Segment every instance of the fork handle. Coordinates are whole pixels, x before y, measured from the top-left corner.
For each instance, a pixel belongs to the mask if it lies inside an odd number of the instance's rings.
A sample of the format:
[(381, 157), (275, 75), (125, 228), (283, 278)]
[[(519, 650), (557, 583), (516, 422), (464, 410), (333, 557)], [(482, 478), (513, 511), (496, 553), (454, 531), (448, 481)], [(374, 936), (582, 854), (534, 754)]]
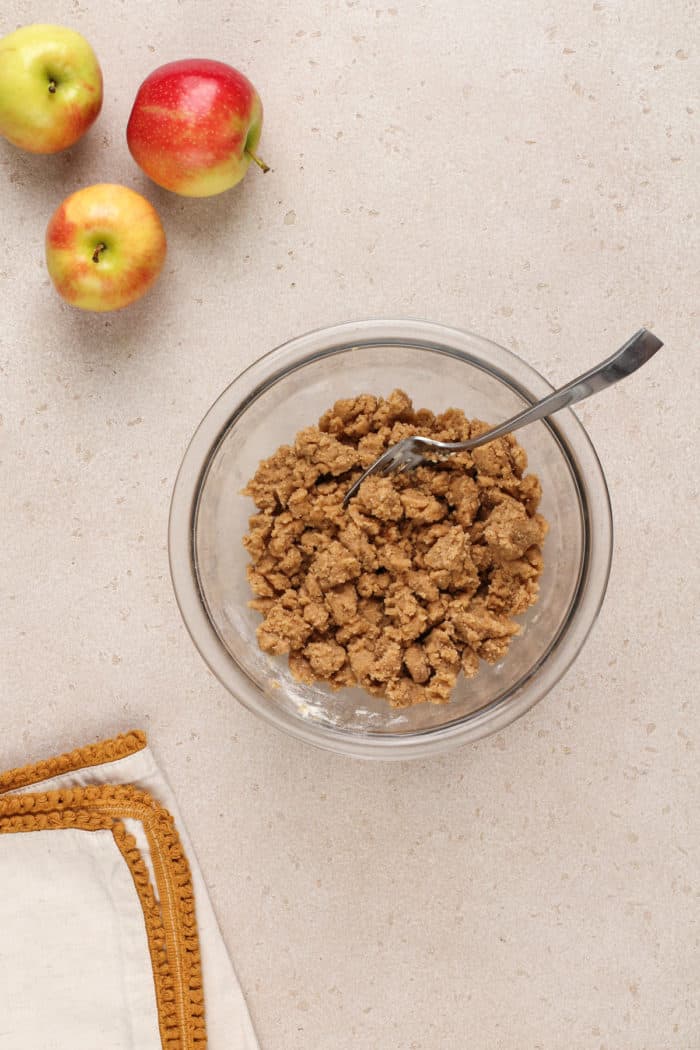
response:
[(464, 442), (443, 443), (445, 449), (455, 450), (476, 448), (526, 425), (571, 406), (629, 376), (649, 360), (663, 345), (662, 341), (643, 327), (610, 357), (535, 404), (475, 439)]

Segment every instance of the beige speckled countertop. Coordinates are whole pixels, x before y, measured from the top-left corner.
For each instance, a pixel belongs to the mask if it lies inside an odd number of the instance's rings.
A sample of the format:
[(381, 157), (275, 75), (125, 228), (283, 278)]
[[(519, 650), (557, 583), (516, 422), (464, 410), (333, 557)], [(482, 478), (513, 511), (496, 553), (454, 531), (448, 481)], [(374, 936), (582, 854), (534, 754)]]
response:
[[(483, 3), (466, 0), (178, 0), (150, 4), (8, 0), (0, 15), (1, 34), (31, 20), (65, 23), (86, 34), (97, 50), (107, 80), (104, 113), (86, 140), (64, 156), (31, 158), (0, 142), (0, 491), (3, 513), (0, 767), (142, 725), (178, 793), (264, 1050), (696, 1050), (700, 1043), (699, 705), (690, 649), (697, 598), (697, 408), (700, 385), (697, 315), (697, 151), (692, 143), (699, 69), (690, 3), (619, 0)], [(356, 317), (394, 314), (426, 317), (476, 331), (514, 349), (554, 381), (566, 379), (613, 349), (642, 323), (658, 330), (668, 348), (640, 375), (580, 408), (610, 481), (616, 524), (614, 567), (603, 615), (575, 667), (541, 704), (502, 734), (425, 763), (366, 765), (308, 749), (253, 719), (209, 675), (181, 624), (168, 577), (165, 527), (172, 484), (187, 441), (206, 408), (238, 371), (267, 349), (306, 329)], [(251, 172), (239, 189), (210, 201), (187, 201), (151, 186), (129, 158), (123, 132), (137, 85), (156, 64), (191, 54), (227, 59), (251, 75), (267, 105), (263, 148), (274, 174)], [(54, 297), (43, 262), (44, 223), (65, 193), (93, 181), (120, 181), (144, 191), (161, 211), (171, 247), (164, 277), (146, 300), (112, 317), (81, 315)]]

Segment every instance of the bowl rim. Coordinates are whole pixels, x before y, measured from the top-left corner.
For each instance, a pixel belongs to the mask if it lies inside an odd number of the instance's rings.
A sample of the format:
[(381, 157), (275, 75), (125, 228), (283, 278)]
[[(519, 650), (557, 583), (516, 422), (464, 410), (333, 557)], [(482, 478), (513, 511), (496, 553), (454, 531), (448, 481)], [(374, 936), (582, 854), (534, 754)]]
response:
[(597, 618), (605, 596), (612, 562), (613, 526), (609, 492), (600, 461), (588, 435), (572, 409), (565, 409), (546, 423), (562, 451), (579, 493), (584, 542), (580, 574), (567, 614), (544, 654), (512, 687), (483, 708), (442, 725), (403, 734), (362, 733), (306, 721), (270, 703), (225, 646), (211, 620), (198, 578), (194, 536), (200, 496), (211, 462), (230, 427), (260, 395), (286, 375), (324, 357), (368, 345), (411, 345), (449, 354), (496, 376), (526, 399), (535, 400), (554, 390), (544, 377), (515, 353), (477, 334), (430, 321), (382, 318), (346, 322), (313, 330), (288, 341), (263, 354), (234, 378), (215, 400), (195, 430), (185, 452), (173, 487), (168, 526), (168, 553), (173, 589), (183, 622), (203, 660), (227, 691), (248, 709), (278, 729), (317, 747), (356, 757), (403, 759), (437, 753), (500, 730), (527, 712), (553, 688), (577, 658)]

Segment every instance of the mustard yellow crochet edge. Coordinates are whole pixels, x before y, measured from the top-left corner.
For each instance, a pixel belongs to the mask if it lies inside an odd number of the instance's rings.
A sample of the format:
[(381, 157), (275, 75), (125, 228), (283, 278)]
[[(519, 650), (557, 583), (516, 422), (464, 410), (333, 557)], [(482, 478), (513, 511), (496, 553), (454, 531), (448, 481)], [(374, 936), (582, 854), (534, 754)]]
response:
[(47, 760), (14, 769), (0, 774), (0, 794), (20, 789), (43, 781), (62, 774), (119, 760), (145, 748), (147, 744), (146, 734), (139, 730), (134, 730), (115, 738), (86, 746)]
[[(152, 964), (162, 1046), (164, 1050), (207, 1050), (200, 951), (190, 871), (171, 814), (147, 793), (128, 786), (99, 785), (95, 786), (24, 795), (7, 795), (0, 799), (0, 834), (71, 827), (89, 831), (110, 829), (130, 870), (143, 912)], [(159, 896), (157, 901), (146, 868), (133, 836), (127, 833), (122, 821), (125, 817), (141, 821), (148, 838)]]

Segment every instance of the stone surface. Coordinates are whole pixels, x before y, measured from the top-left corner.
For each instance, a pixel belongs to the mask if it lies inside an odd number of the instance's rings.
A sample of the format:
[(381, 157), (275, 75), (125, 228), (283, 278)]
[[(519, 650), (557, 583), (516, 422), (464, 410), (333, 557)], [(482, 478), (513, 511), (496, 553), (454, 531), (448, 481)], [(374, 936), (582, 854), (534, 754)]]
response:
[[(692, 135), (698, 72), (691, 3), (617, 0), (484, 4), (459, 0), (282, 0), (278, 3), (169, 0), (156, 4), (8, 0), (0, 13), (0, 34), (32, 20), (69, 24), (89, 37), (102, 63), (106, 84), (104, 113), (85, 140), (65, 155), (33, 158), (0, 142), (0, 490), (3, 512), (0, 766), (5, 767), (141, 725), (177, 791), (265, 1050), (462, 1050), (467, 1046), (501, 1050), (694, 1050), (700, 1043), (698, 983), (700, 891), (697, 679), (690, 647), (697, 633), (697, 397), (697, 153)], [(615, 565), (600, 621), (575, 667), (541, 704), (503, 734), (424, 763), (365, 765), (309, 750), (255, 721), (208, 674), (181, 624), (167, 575), (166, 526), (171, 487), (187, 441), (207, 407), (239, 369), (298, 332), (355, 316), (422, 316), (477, 331), (515, 350), (554, 381), (563, 381), (613, 349), (641, 324), (654, 326), (668, 346), (646, 371), (579, 410), (608, 472), (616, 522)], [(193, 54), (228, 60), (250, 74), (267, 106), (261, 151), (275, 170), (209, 202), (182, 199), (154, 188), (130, 160), (123, 133), (137, 84), (156, 64)], [(145, 192), (161, 213), (171, 246), (164, 276), (146, 300), (113, 316), (86, 316), (60, 304), (42, 262), (44, 224), (65, 193), (95, 181), (120, 181)]]

